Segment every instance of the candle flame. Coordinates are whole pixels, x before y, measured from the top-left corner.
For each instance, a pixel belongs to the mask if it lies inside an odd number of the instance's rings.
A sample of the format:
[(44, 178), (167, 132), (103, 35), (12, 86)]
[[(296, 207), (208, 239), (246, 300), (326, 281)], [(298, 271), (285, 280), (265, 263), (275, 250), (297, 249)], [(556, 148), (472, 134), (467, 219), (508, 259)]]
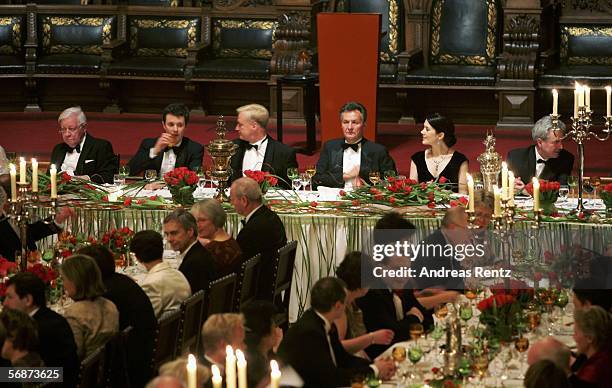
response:
[(216, 377), (221, 378), (220, 370), (218, 366), (213, 364), (211, 368), (213, 376), (214, 377)]
[(226, 353), (227, 357), (233, 357), (234, 355), (234, 351), (231, 345), (227, 345), (226, 348)]

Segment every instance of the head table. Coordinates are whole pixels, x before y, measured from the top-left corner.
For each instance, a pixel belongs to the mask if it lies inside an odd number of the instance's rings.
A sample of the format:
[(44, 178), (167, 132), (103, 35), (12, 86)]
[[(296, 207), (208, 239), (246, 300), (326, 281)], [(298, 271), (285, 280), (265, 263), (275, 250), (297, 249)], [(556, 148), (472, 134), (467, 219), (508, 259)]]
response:
[[(378, 219), (391, 208), (375, 205), (363, 205), (340, 209), (333, 200), (337, 198), (337, 193), (321, 192), (300, 192), (300, 200), (308, 206), (285, 206), (288, 196), (296, 193), (272, 192), (266, 197), (269, 205), (276, 211), (284, 224), (288, 240), (298, 241), (289, 315), (292, 322), (309, 306), (309, 290), (317, 279), (334, 274), (336, 268), (348, 251), (367, 251), (371, 245), (373, 228)], [(163, 220), (173, 209), (137, 209), (119, 204), (103, 206), (97, 205), (68, 204), (75, 209), (76, 216), (69, 220), (66, 228), (75, 234), (98, 236), (112, 229), (127, 227), (135, 231), (150, 229), (161, 232)], [(598, 252), (604, 252), (612, 242), (612, 223), (562, 222), (544, 222), (539, 229), (544, 232), (539, 240), (540, 254), (546, 250), (553, 252), (563, 245), (578, 244)], [(398, 208), (416, 227), (416, 237), (419, 241), (438, 228), (445, 208), (430, 209), (423, 207)], [(235, 237), (241, 229), (241, 216), (228, 208), (227, 231)], [(515, 224), (515, 230), (526, 239), (533, 223), (529, 221), (520, 221)], [(196, 199), (213, 196), (212, 189), (198, 189), (195, 194)], [(153, 192), (142, 192), (142, 196), (155, 195), (169, 196), (166, 189)], [(42, 241), (40, 248), (50, 248), (55, 236)], [(593, 206), (602, 206), (595, 201), (591, 201)], [(519, 206), (531, 206), (528, 202)]]

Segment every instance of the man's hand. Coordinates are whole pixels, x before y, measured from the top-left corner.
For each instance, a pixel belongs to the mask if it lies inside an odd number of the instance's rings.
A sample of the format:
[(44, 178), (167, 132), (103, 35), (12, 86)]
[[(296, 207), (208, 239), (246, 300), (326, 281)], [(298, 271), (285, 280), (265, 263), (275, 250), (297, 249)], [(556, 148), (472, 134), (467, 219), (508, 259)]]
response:
[(156, 190), (161, 189), (165, 187), (165, 183), (159, 182), (153, 182), (155, 183), (150, 183), (145, 185), (144, 188), (146, 190)]
[(418, 308), (414, 307), (412, 307), (406, 314), (406, 316), (411, 315), (417, 316), (416, 317), (420, 320), (418, 321), (422, 322), (424, 321), (424, 317), (420, 310)]
[(383, 345), (387, 345), (391, 343), (393, 339), (394, 335), (394, 331), (387, 329), (382, 329), (369, 333), (372, 337), (372, 343), (377, 344)]
[(76, 176), (75, 174), (74, 178), (76, 178), (87, 181), (91, 181), (91, 180), (89, 175), (82, 175)]
[(352, 169), (347, 172), (343, 173), (343, 179), (346, 183), (346, 181), (355, 180), (355, 178), (359, 178), (359, 171), (360, 167), (358, 166), (354, 166)]
[(525, 184), (520, 177), (516, 177), (514, 187), (515, 193), (519, 193), (524, 189), (525, 185)]
[(68, 207), (64, 207), (60, 208), (55, 217), (55, 223), (59, 225), (64, 224), (65, 221), (69, 218), (76, 216), (75, 212), (72, 208)]
[(156, 154), (160, 154), (163, 149), (171, 145), (174, 145), (176, 141), (176, 136), (166, 133), (162, 133), (158, 139), (157, 140), (153, 148)]
[(379, 372), (377, 377), (383, 380), (390, 380), (395, 373), (396, 369), (394, 362), (391, 358), (381, 358), (374, 361), (374, 364), (377, 368)]

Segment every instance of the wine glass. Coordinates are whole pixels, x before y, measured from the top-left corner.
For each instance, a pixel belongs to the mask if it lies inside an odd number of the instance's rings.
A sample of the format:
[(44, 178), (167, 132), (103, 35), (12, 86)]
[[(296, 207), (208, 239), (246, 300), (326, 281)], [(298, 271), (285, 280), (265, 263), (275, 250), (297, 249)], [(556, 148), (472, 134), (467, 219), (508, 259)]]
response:
[(411, 338), (412, 339), (414, 340), (418, 347), (418, 341), (423, 334), (424, 332), (424, 328), (422, 324), (420, 323), (413, 323), (409, 325), (409, 334)]
[(529, 326), (532, 332), (535, 332), (537, 328), (540, 324), (541, 318), (540, 312), (536, 310), (532, 310), (534, 311), (528, 311), (526, 315), (528, 320)]
[(129, 165), (122, 165), (124, 166), (120, 166), (118, 172), (124, 179), (129, 176), (130, 172), (130, 170)]
[(300, 174), (300, 179), (302, 183), (304, 191), (306, 191), (307, 186), (310, 182), (311, 176), (307, 173), (306, 172)]
[(435, 314), (438, 319), (443, 320), (445, 319), (449, 312), (448, 308), (446, 304), (442, 304), (435, 307)]
[(377, 171), (370, 171), (369, 174), (369, 179), (372, 184), (373, 185), (377, 185), (380, 181), (380, 173)]
[(593, 197), (594, 199), (597, 198), (597, 194), (599, 187), (601, 183), (600, 177), (595, 176), (591, 178), (591, 185), (593, 188)]
[(465, 321), (466, 325), (468, 321), (472, 318), (473, 314), (471, 303), (467, 302), (465, 302), (460, 304), (460, 318)]
[(292, 179), (292, 187), (294, 191), (300, 190), (298, 189), (302, 186), (302, 182), (301, 179), (297, 178), (293, 178), (295, 179)]
[(201, 188), (205, 188), (206, 186), (206, 178), (205, 167), (200, 166), (200, 167), (197, 168), (195, 172), (199, 179), (198, 182), (198, 186)]
[(567, 179), (567, 185), (568, 185), (570, 189), (570, 193), (573, 197), (575, 194), (575, 190), (577, 186), (578, 179), (577, 176), (568, 176)]
[(145, 171), (144, 176), (145, 179), (151, 181), (155, 180), (157, 177), (157, 171), (153, 169), (149, 169)]
[(583, 192), (585, 195), (585, 197), (588, 197), (588, 195), (593, 193), (593, 186), (592, 186), (590, 177), (584, 177), (583, 180)]
[(462, 376), (463, 380), (462, 386), (466, 386), (467, 378), (470, 375), (471, 371), (471, 364), (470, 360), (466, 357), (464, 357), (460, 360), (459, 364), (458, 371), (461, 376)]
[(564, 316), (565, 314), (565, 309), (567, 305), (569, 302), (569, 296), (567, 291), (563, 289), (561, 289), (558, 294), (557, 298), (555, 302), (556, 305), (561, 308)]
[(563, 203), (567, 202), (568, 194), (569, 196), (570, 189), (568, 185), (561, 185), (559, 189), (559, 197)]
[(294, 167), (291, 167), (287, 169), (287, 175), (289, 179), (293, 180), (297, 178), (298, 178), (299, 174), (298, 168)]
[(488, 369), (489, 362), (487, 354), (481, 354), (479, 355), (474, 357), (472, 366), (474, 370), (479, 377), (480, 382), (482, 383), (482, 379), (486, 373)]
[(413, 381), (416, 377), (414, 373), (416, 363), (418, 363), (421, 359), (423, 355), (423, 352), (420, 347), (419, 347), (415, 345), (408, 350), (408, 359), (410, 360), (413, 365), (413, 371), (411, 374), (411, 378)]
[(443, 337), (444, 333), (444, 329), (441, 324), (437, 324), (431, 333), (431, 336), (434, 340), (434, 347), (437, 351), (439, 349), (438, 346), (438, 341)]

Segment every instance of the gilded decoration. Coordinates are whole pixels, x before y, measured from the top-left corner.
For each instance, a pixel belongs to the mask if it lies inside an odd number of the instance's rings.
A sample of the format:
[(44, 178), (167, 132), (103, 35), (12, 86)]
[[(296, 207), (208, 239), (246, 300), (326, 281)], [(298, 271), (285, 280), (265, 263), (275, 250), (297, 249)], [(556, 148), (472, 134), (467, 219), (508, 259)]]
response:
[(271, 47), (264, 49), (250, 49), (228, 48), (224, 48), (221, 39), (222, 31), (230, 29), (261, 30), (272, 30), (272, 42), (276, 41), (276, 31), (278, 27), (278, 21), (262, 20), (234, 19), (216, 19), (213, 24), (213, 50), (217, 57), (248, 57), (260, 59), (272, 59), (272, 52)]
[(16, 54), (20, 51), (21, 45), (21, 17), (0, 17), (0, 27), (11, 26), (11, 33), (12, 37), (9, 44), (0, 45), (0, 54), (7, 55), (11, 55)]
[(612, 27), (602, 27), (598, 26), (588, 27), (578, 27), (562, 26), (561, 30), (560, 57), (566, 61), (568, 65), (612, 65), (612, 58), (607, 56), (594, 56), (590, 57), (570, 56), (569, 49), (569, 41), (570, 37), (599, 36), (603, 36), (612, 39)]
[[(42, 16), (42, 29), (43, 51), (49, 54), (78, 54), (101, 55), (103, 51), (102, 45), (110, 43), (112, 39), (112, 30), (114, 17), (102, 18), (104, 17), (68, 17)], [(56, 44), (53, 38), (54, 30), (63, 27), (67, 27), (100, 28), (100, 44), (94, 45), (78, 45), (76, 41), (74, 44)]]
[[(198, 42), (198, 31), (199, 19), (147, 19), (139, 18), (130, 21), (130, 49), (138, 56), (153, 56), (176, 57), (186, 58), (188, 54), (187, 48), (195, 47)], [(180, 42), (182, 47), (168, 48), (147, 48), (139, 47), (138, 36), (140, 30), (146, 30), (149, 29), (157, 29), (162, 30), (166, 29), (183, 30), (185, 33), (186, 44)], [(158, 33), (163, 34), (164, 30)]]
[(496, 50), (497, 28), (497, 9), (495, 0), (486, 0), (487, 6), (487, 33), (486, 40), (485, 55), (460, 55), (444, 53), (440, 54), (440, 34), (443, 9), (446, 0), (438, 0), (435, 4), (432, 10), (431, 23), (431, 37), (430, 50), (433, 63), (444, 64), (479, 65), (486, 66), (494, 64)]

